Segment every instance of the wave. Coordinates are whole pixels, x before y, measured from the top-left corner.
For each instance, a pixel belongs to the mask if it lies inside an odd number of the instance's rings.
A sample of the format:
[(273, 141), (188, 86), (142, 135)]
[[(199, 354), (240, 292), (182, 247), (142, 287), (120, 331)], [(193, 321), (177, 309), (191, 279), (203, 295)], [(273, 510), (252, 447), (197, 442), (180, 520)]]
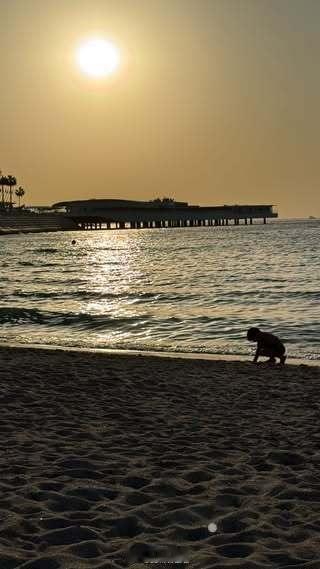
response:
[[(158, 351), (200, 353), (222, 355), (233, 355), (242, 354), (248, 356), (250, 349), (245, 340), (245, 332), (248, 323), (244, 321), (239, 323), (238, 329), (223, 317), (211, 318), (203, 315), (195, 317), (181, 318), (173, 315), (156, 319), (150, 314), (134, 314), (116, 316), (109, 314), (89, 314), (83, 313), (50, 311), (28, 308), (0, 307), (0, 342), (8, 342), (13, 339), (22, 344), (35, 343), (61, 346), (112, 349), (131, 349), (145, 351)], [(317, 348), (317, 331), (310, 322), (310, 326), (281, 327), (282, 338), (287, 346), (289, 357), (320, 360), (320, 354)]]
[(37, 267), (41, 267), (41, 269), (43, 269), (47, 267), (61, 266), (61, 264), (59, 263), (46, 263), (40, 262), (22, 261), (18, 261), (17, 265), (22, 266), (26, 266), (26, 267), (30, 266)]
[(155, 326), (153, 315), (147, 314), (135, 314), (127, 316), (116, 316), (103, 313), (99, 314), (80, 313), (72, 312), (56, 312), (36, 309), (9, 307), (0, 307), (0, 324), (36, 324), (51, 327), (75, 327), (81, 330), (88, 329), (117, 329), (121, 328), (127, 330), (140, 324), (146, 326), (149, 324), (154, 328), (166, 330), (172, 326), (177, 330), (179, 328), (200, 325), (216, 325), (225, 319), (223, 317), (217, 316), (213, 318), (206, 316), (200, 316), (187, 319), (171, 315), (164, 318), (158, 318)]
[(32, 253), (57, 253), (59, 250), (55, 248), (41, 248), (33, 250), (32, 249)]
[(25, 261), (18, 261), (18, 265), (23, 266), (35, 266), (33, 262)]
[(214, 301), (218, 302), (222, 302), (228, 300), (232, 300), (236, 301), (238, 297), (248, 298), (252, 300), (265, 298), (267, 300), (277, 300), (289, 299), (297, 299), (301, 298), (315, 300), (320, 301), (320, 291), (310, 291), (306, 290), (296, 291), (292, 291), (288, 290), (278, 291), (267, 289), (260, 289), (259, 291), (255, 289), (256, 290), (249, 290), (245, 291), (241, 290), (234, 290), (226, 292), (219, 292), (219, 294)]
[(145, 323), (152, 318), (147, 315), (137, 315), (125, 317), (123, 316), (116, 317), (103, 314), (89, 314), (68, 312), (64, 313), (45, 311), (41, 311), (36, 309), (12, 308), (0, 307), (0, 324), (36, 324), (51, 327), (74, 326), (79, 329), (116, 328), (126, 328), (129, 326), (135, 326), (139, 323)]
[[(19, 290), (13, 291), (12, 295), (20, 298), (41, 299), (46, 298), (59, 299), (72, 298), (84, 300), (128, 300), (132, 303), (142, 303), (146, 301), (167, 302), (172, 302), (189, 300), (194, 299), (199, 299), (199, 295), (188, 294), (172, 293), (140, 292), (129, 292), (109, 293), (101, 291), (87, 290), (72, 290), (62, 292), (61, 290), (49, 291), (27, 291)], [(67, 283), (70, 284), (71, 280)]]
[(19, 323), (43, 323), (43, 317), (41, 313), (36, 309), (11, 308), (0, 307), (0, 324), (5, 324), (12, 323), (10, 324)]

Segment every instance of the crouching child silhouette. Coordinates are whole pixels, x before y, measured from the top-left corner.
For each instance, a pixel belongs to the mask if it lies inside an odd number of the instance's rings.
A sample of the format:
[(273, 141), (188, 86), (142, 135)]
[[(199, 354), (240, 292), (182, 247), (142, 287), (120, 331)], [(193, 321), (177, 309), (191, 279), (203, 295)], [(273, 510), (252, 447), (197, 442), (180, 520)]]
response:
[(252, 342), (257, 342), (257, 347), (253, 362), (257, 364), (259, 356), (265, 356), (270, 358), (267, 362), (272, 364), (276, 363), (276, 358), (279, 358), (280, 364), (284, 365), (286, 360), (285, 347), (278, 337), (270, 333), (262, 332), (259, 328), (253, 327), (248, 330), (247, 335), (247, 339)]

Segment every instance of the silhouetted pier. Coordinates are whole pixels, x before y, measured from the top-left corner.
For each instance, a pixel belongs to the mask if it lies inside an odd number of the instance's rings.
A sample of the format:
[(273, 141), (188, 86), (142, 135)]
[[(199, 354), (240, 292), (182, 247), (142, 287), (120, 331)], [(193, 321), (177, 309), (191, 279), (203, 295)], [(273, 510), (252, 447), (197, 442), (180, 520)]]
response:
[(93, 199), (88, 200), (60, 202), (53, 205), (53, 208), (64, 210), (64, 215), (74, 222), (79, 229), (129, 229), (158, 228), (196, 227), (227, 226), (231, 224), (237, 225), (242, 224), (253, 224), (254, 220), (260, 220), (264, 223), (270, 218), (275, 218), (279, 215), (274, 212), (272, 205), (253, 205), (197, 206), (189, 205), (185, 202), (177, 202), (167, 199), (147, 202), (122, 200), (106, 200)]

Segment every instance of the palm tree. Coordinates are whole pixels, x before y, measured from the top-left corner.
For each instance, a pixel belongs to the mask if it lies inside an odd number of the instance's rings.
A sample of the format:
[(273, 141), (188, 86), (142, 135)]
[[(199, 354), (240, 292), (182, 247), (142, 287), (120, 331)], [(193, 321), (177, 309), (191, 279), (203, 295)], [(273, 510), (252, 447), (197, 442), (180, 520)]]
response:
[(20, 207), (20, 203), (21, 197), (22, 197), (25, 195), (25, 191), (20, 185), (19, 188), (15, 190), (15, 195), (18, 197), (19, 201), (19, 209)]
[(9, 189), (10, 194), (9, 201), (9, 206), (11, 209), (13, 204), (12, 199), (12, 188), (16, 186), (17, 182), (16, 178), (14, 176), (10, 175), (8, 175), (7, 178), (7, 185), (9, 186), (10, 190)]
[(0, 169), (0, 177), (1, 193), (1, 204), (2, 208), (4, 204), (4, 183), (3, 185), (4, 176), (2, 176), (2, 172)]
[(6, 176), (2, 175), (1, 175), (0, 179), (1, 191), (1, 204), (3, 209), (5, 208), (6, 202), (6, 193), (5, 186), (8, 186), (8, 179)]

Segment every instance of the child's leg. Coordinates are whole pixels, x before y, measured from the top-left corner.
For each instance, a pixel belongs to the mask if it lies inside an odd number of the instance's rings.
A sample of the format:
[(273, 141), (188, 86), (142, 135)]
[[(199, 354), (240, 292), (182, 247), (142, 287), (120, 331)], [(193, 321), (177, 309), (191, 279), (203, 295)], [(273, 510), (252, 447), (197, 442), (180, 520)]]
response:
[(269, 357), (269, 358), (266, 363), (270, 363), (272, 364), (276, 363), (276, 355), (272, 349), (271, 350), (269, 346), (267, 347), (263, 346), (260, 351), (260, 355), (264, 356)]

